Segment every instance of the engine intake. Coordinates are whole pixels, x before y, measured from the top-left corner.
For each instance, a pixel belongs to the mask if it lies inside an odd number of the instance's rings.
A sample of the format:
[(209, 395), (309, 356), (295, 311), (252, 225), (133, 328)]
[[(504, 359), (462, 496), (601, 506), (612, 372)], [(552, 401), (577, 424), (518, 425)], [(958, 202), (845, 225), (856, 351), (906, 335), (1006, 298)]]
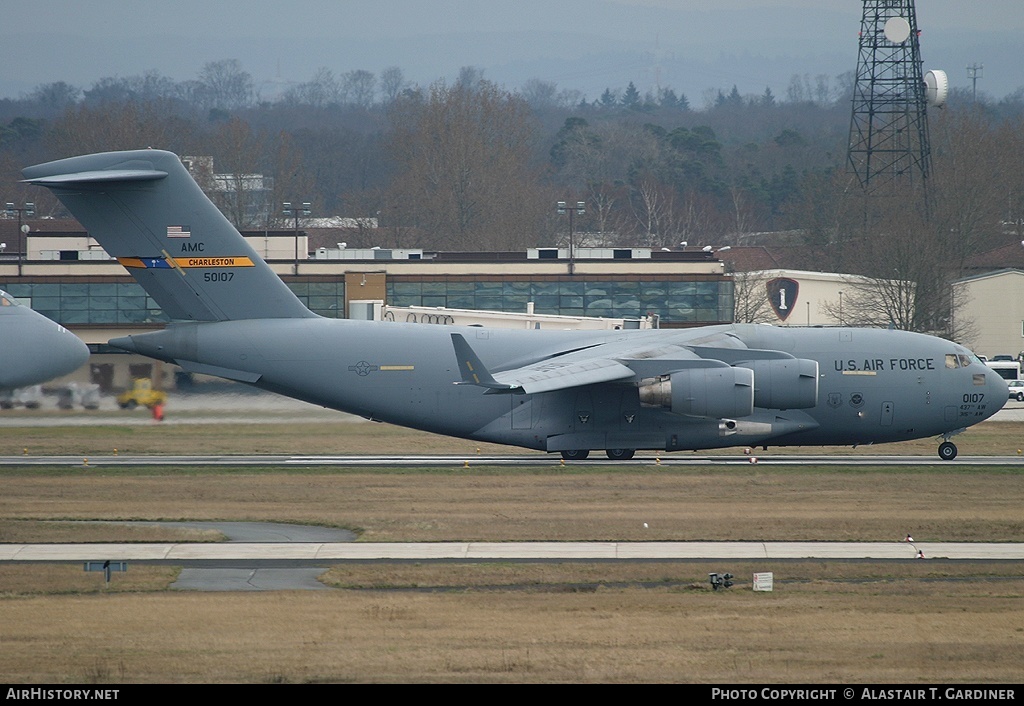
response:
[(751, 369), (754, 375), (754, 403), (757, 407), (771, 409), (806, 409), (815, 407), (817, 403), (819, 374), (817, 360), (791, 358), (793, 359), (772, 359), (737, 362), (736, 366)]

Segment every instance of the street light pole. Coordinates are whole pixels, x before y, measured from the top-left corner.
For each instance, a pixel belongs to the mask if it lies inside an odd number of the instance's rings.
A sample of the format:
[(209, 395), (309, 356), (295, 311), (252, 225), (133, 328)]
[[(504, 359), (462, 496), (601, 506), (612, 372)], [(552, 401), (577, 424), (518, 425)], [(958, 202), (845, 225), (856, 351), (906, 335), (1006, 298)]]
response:
[(311, 206), (310, 202), (302, 202), (301, 207), (293, 208), (291, 202), (283, 202), (283, 214), (287, 217), (294, 218), (294, 255), (293, 274), (298, 275), (299, 261), (298, 253), (299, 247), (299, 221), (300, 215), (307, 217), (311, 215)]
[(27, 217), (34, 217), (35, 213), (34, 203), (30, 202), (26, 202), (22, 207), (17, 207), (11, 202), (6, 202), (6, 211), (7, 217), (13, 217), (16, 212), (18, 219), (18, 276), (22, 276), (23, 260), (25, 247), (22, 246), (27, 244), (27, 234), (29, 230), (28, 226), (23, 226), (22, 218), (23, 214)]
[(569, 274), (573, 275), (575, 271), (574, 252), (574, 215), (579, 214), (581, 215), (585, 213), (585, 202), (579, 200), (575, 206), (568, 206), (566, 201), (559, 201), (557, 204), (557, 214), (562, 215), (569, 214)]

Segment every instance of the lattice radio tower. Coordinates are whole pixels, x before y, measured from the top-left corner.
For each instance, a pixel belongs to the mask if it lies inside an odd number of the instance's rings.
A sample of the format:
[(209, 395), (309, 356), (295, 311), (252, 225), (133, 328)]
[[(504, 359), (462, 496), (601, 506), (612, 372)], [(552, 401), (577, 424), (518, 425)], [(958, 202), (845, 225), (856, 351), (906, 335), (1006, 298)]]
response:
[(866, 192), (877, 193), (897, 183), (925, 186), (930, 172), (930, 148), (926, 109), (929, 98), (941, 92), (943, 100), (949, 85), (943, 72), (929, 72), (928, 78), (923, 75), (914, 0), (864, 0), (859, 45), (859, 52), (853, 98), (848, 157), (848, 166)]

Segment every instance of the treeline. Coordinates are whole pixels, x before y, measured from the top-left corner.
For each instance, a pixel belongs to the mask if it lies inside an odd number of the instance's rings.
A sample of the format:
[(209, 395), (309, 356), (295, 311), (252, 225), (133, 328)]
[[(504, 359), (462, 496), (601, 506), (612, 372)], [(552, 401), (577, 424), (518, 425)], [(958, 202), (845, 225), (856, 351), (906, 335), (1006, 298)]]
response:
[[(19, 185), (19, 169), (28, 164), (94, 151), (157, 147), (187, 155), (212, 157), (214, 173), (235, 175), (235, 189), (203, 183), (230, 219), (243, 228), (282, 227), (281, 202), (310, 202), (317, 216), (378, 217), (381, 228), (348, 238), (349, 246), (419, 247), (444, 250), (517, 249), (566, 241), (568, 222), (556, 213), (556, 201), (585, 201), (588, 212), (576, 219), (577, 242), (675, 248), (682, 241), (721, 245), (755, 242), (751, 234), (788, 230), (826, 265), (865, 270), (852, 254), (849, 191), (845, 167), (853, 76), (794, 76), (783, 99), (771, 94), (741, 95), (736, 88), (706, 92), (697, 108), (691, 99), (666, 87), (643, 95), (632, 85), (608, 89), (593, 100), (539, 79), (511, 91), (487, 81), (480, 70), (467, 66), (456, 79), (424, 87), (410, 84), (396, 66), (376, 74), (360, 70), (337, 75), (327, 69), (266, 99), (237, 60), (209, 62), (193, 81), (176, 82), (157, 73), (104, 78), (84, 90), (61, 82), (40, 86), (23, 98), (0, 100), (0, 188), (6, 201), (34, 200), (41, 214), (61, 215), (60, 206), (46, 194)], [(973, 249), (997, 242), (1006, 221), (1018, 221), (1022, 188), (1018, 171), (1024, 91), (997, 101), (972, 102), (970, 95), (955, 91), (947, 107), (932, 116), (933, 176), (946, 220), (961, 232), (969, 222)], [(262, 174), (259, 209), (246, 188)], [(978, 182), (960, 184), (966, 171)], [(872, 221), (862, 214), (852, 219), (860, 224)]]

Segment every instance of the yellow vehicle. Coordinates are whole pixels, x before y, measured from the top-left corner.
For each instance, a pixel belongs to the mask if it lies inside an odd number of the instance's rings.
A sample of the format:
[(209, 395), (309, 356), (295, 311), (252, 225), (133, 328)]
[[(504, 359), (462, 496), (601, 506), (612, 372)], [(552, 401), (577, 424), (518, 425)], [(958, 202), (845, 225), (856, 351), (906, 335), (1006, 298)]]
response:
[(117, 397), (118, 405), (123, 409), (133, 409), (139, 405), (143, 405), (150, 408), (166, 403), (167, 396), (166, 392), (153, 388), (151, 379), (145, 378), (135, 378), (131, 387)]

